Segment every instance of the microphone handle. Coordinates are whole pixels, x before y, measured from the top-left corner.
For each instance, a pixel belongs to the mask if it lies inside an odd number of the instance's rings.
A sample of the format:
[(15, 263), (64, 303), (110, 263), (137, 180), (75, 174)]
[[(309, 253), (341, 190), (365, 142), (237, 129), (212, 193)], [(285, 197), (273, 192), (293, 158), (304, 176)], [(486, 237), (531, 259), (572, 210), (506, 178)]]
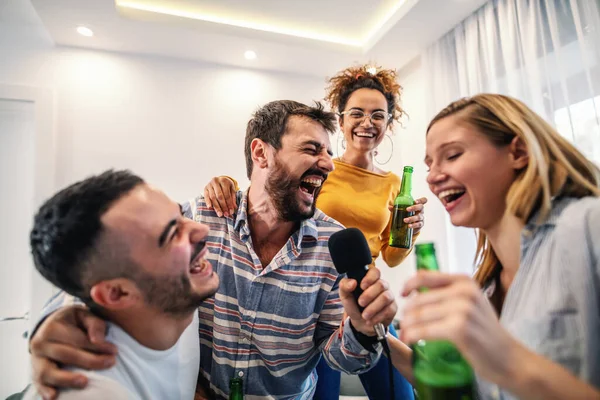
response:
[[(361, 312), (365, 309), (358, 304), (358, 298), (362, 295), (363, 291), (360, 287), (361, 282), (364, 277), (368, 271), (369, 267), (368, 264), (362, 268), (351, 269), (347, 273), (348, 278), (355, 279), (357, 282), (357, 286), (353, 293), (354, 297), (357, 302), (358, 307)], [(376, 331), (378, 341), (384, 340), (386, 335), (386, 330), (382, 323), (377, 323), (374, 327), (375, 333)]]

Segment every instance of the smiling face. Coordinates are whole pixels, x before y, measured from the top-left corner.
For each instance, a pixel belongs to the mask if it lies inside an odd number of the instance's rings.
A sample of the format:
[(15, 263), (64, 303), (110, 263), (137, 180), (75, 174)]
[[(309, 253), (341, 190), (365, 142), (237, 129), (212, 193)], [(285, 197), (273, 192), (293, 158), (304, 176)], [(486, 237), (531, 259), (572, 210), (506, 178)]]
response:
[[(359, 118), (361, 112), (365, 114), (370, 114), (377, 112), (387, 116), (388, 111), (387, 103), (383, 94), (379, 91), (375, 89), (362, 88), (355, 91), (351, 94), (347, 102), (344, 112), (345, 114), (340, 118), (339, 123), (345, 139), (347, 143), (347, 148), (362, 153), (373, 151), (382, 141), (388, 126), (388, 119), (379, 123), (373, 123), (369, 117)], [(353, 111), (358, 111), (358, 113), (353, 113)]]
[(485, 136), (470, 125), (461, 121), (459, 114), (439, 119), (429, 130), (426, 141), (426, 163), (430, 169), (428, 174), (427, 181), (432, 192), (439, 198), (449, 214), (453, 225), (486, 229), (496, 223), (504, 214), (506, 207), (506, 196), (516, 176), (516, 172), (510, 145), (496, 146)]
[(219, 285), (219, 278), (212, 270), (210, 263), (205, 258), (207, 251), (205, 241), (208, 234), (208, 227), (183, 217), (179, 205), (171, 200), (162, 192), (143, 183), (120, 199), (103, 215), (102, 222), (107, 234), (114, 234), (128, 249), (134, 271), (126, 271), (143, 294), (147, 305), (164, 313), (173, 314), (186, 314), (197, 308), (203, 300), (215, 293)]
[(327, 174), (333, 170), (332, 152), (328, 133), (320, 123), (303, 116), (291, 116), (288, 121), (286, 131), (281, 140), (281, 148), (277, 151), (271, 147), (272, 161), (269, 167), (269, 173), (265, 187), (270, 198), (275, 205), (282, 220), (287, 221), (298, 221), (310, 218), (314, 214), (316, 199), (320, 192), (322, 183), (327, 179)]

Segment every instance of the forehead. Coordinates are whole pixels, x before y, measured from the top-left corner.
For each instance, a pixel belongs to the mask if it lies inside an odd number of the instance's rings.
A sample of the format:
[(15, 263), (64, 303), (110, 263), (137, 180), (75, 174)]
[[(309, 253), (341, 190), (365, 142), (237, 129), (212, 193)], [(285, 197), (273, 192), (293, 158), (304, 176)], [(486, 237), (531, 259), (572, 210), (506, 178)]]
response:
[(435, 151), (438, 148), (449, 142), (461, 142), (470, 143), (483, 138), (473, 127), (466, 123), (456, 116), (449, 116), (438, 121), (433, 125), (427, 134), (426, 141), (426, 149), (427, 153)]
[(113, 204), (109, 209), (102, 217), (102, 223), (109, 231), (138, 235), (142, 234), (155, 235), (157, 230), (174, 217), (178, 210), (178, 206), (161, 191), (151, 186), (144, 183), (139, 185)]
[(355, 107), (360, 108), (368, 108), (366, 107), (381, 109), (385, 109), (387, 104), (385, 97), (381, 92), (375, 89), (362, 88), (357, 90), (352, 93), (348, 99), (346, 108), (351, 108)]
[(330, 141), (328, 132), (325, 129), (319, 122), (315, 121), (308, 117), (300, 116), (292, 116), (288, 119), (285, 133), (282, 138), (282, 147), (297, 145), (310, 141), (319, 143), (323, 147), (330, 148)]

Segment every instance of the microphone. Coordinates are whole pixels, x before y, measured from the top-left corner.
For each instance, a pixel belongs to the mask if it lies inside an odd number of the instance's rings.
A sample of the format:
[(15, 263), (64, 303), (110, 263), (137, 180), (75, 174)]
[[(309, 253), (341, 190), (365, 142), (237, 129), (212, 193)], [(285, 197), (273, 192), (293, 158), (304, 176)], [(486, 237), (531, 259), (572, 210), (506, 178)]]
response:
[[(357, 281), (357, 288), (352, 292), (356, 301), (363, 292), (360, 286), (362, 280), (366, 275), (372, 260), (371, 253), (367, 242), (362, 232), (356, 228), (349, 228), (333, 233), (329, 239), (328, 245), (332, 260), (338, 273), (342, 274), (346, 273), (347, 277)], [(379, 341), (384, 339), (387, 331), (381, 322), (373, 326)], [(357, 304), (361, 313), (365, 308)]]

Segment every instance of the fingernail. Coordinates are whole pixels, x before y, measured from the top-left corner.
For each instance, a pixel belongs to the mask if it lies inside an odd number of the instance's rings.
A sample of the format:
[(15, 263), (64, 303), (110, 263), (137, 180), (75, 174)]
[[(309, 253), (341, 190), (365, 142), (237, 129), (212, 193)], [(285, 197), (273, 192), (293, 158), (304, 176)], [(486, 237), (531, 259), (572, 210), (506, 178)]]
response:
[(222, 217), (224, 215), (220, 212), (217, 212), (218, 217)]
[(103, 362), (104, 367), (109, 367), (113, 365), (113, 361), (112, 359), (108, 359)]
[(85, 379), (82, 377), (77, 377), (74, 382), (76, 386), (80, 387), (84, 387), (85, 385)]
[(232, 216), (234, 212), (234, 211), (235, 210), (231, 209), (229, 211)]
[(368, 321), (369, 320), (371, 316), (370, 313), (363, 313), (362, 318), (366, 321)]

